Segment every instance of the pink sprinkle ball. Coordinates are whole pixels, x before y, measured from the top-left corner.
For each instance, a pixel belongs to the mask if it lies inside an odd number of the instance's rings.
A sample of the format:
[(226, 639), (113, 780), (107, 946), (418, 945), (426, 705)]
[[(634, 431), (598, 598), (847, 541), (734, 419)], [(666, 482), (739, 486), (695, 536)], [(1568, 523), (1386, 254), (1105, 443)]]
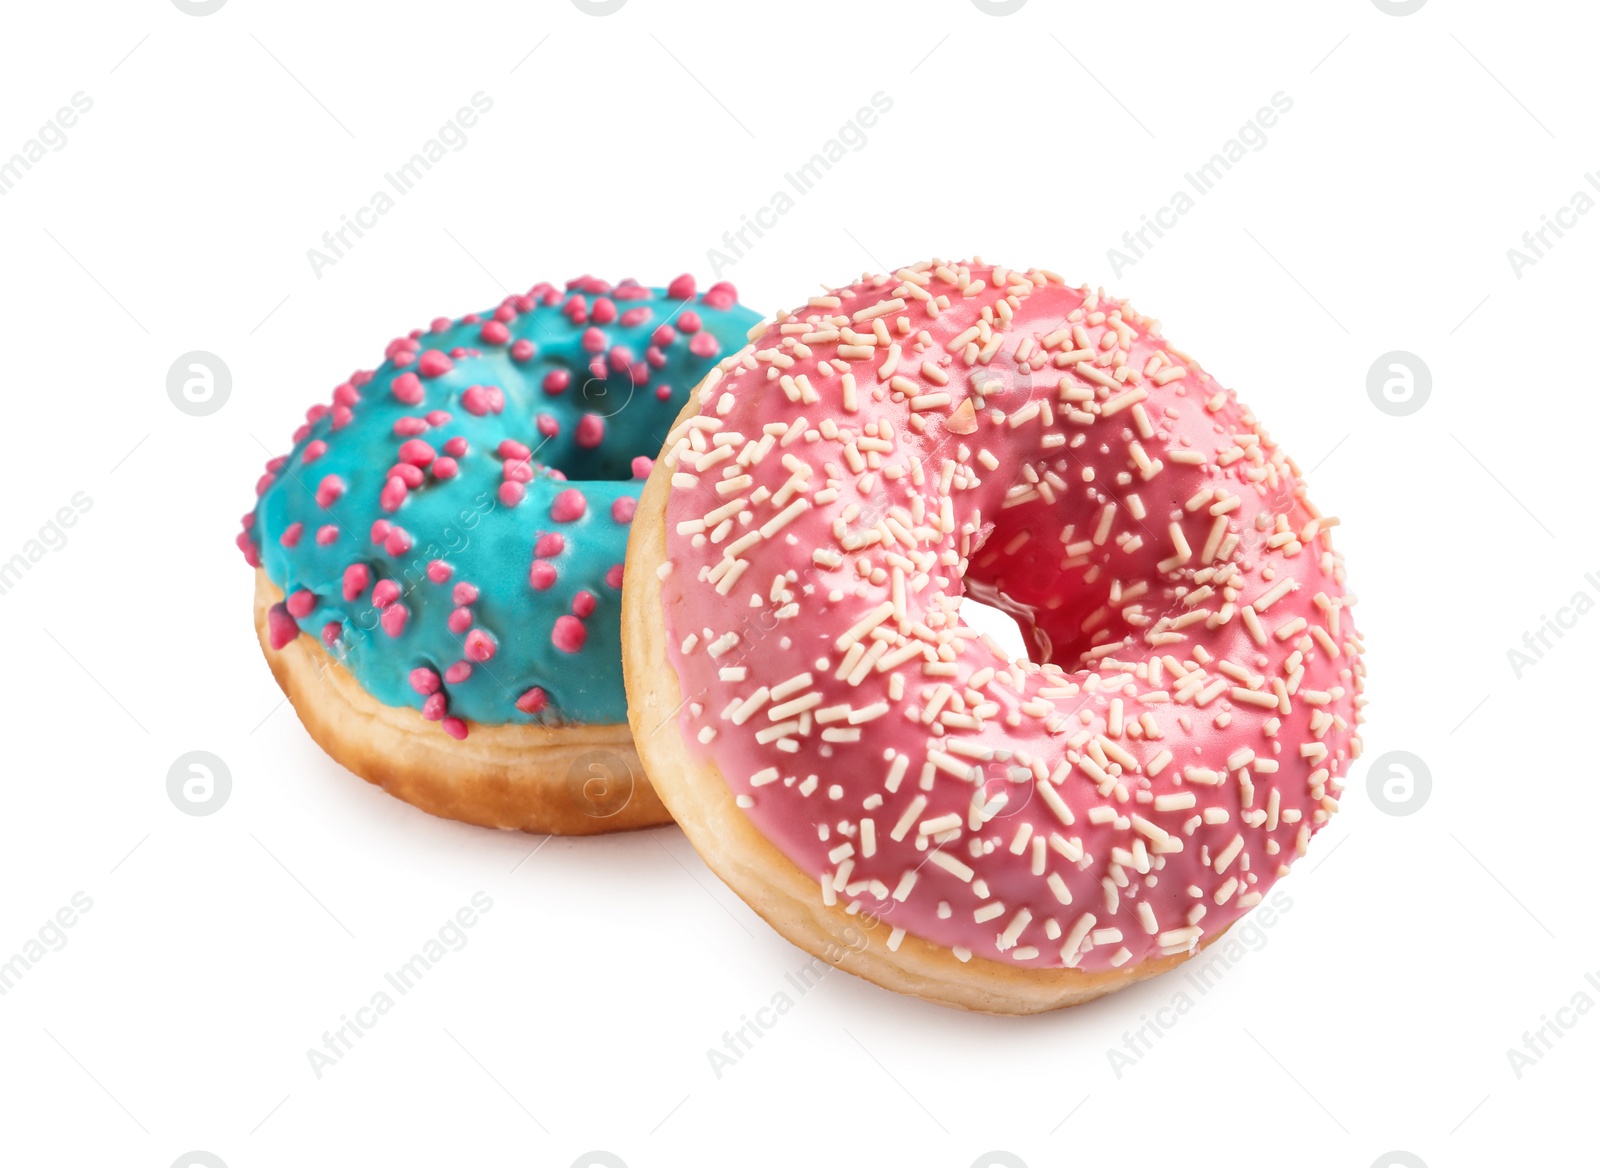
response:
[(468, 735), (468, 728), (466, 723), (458, 717), (451, 716), (443, 718), (440, 724), (442, 729), (452, 737), (458, 740), (464, 740)]
[(445, 584), (453, 577), (454, 569), (446, 560), (436, 559), (429, 562), (426, 571), (430, 581), (436, 584)]
[(659, 400), (665, 401), (671, 398), (671, 387), (665, 384), (661, 384), (656, 387), (655, 394)]
[(283, 547), (290, 548), (297, 547), (302, 537), (304, 525), (300, 522), (294, 522), (287, 527), (280, 536), (279, 542)]
[(410, 462), (411, 466), (425, 466), (438, 457), (433, 448), (419, 438), (409, 438), (404, 442), (400, 443), (400, 462)]
[(620, 318), (620, 323), (625, 327), (634, 327), (648, 322), (652, 316), (652, 310), (646, 306), (637, 306), (623, 312)]
[(494, 637), (483, 628), (474, 628), (465, 636), (464, 651), (467, 657), (480, 663), (490, 660), (496, 653), (498, 646)]
[(339, 527), (330, 524), (319, 527), (316, 533), (316, 543), (321, 546), (326, 546), (336, 542), (340, 533)]
[(538, 591), (544, 591), (551, 587), (556, 581), (557, 573), (553, 565), (543, 560), (535, 560), (530, 568), (529, 581), (531, 587)]
[(407, 496), (408, 490), (405, 480), (398, 475), (389, 477), (380, 495), (379, 502), (383, 510), (392, 512), (398, 508)]
[(558, 436), (560, 432), (559, 422), (549, 414), (542, 413), (536, 416), (536, 425), (541, 435), (547, 438), (552, 438)]
[(236, 545), (243, 555), (248, 565), (253, 568), (261, 567), (259, 550), (254, 540), (250, 538), (247, 532), (241, 532), (236, 537)]
[(332, 410), (331, 430), (337, 431), (343, 428), (353, 420), (353, 411), (347, 406), (337, 406)]
[(624, 577), (624, 564), (617, 564), (608, 569), (605, 579), (608, 586), (613, 589), (622, 589)]
[(455, 685), (461, 684), (471, 677), (473, 667), (469, 662), (462, 660), (456, 662), (447, 668), (444, 675), (445, 680), (448, 684)]
[(591, 449), (601, 445), (605, 434), (605, 421), (601, 416), (590, 413), (581, 417), (576, 428), (574, 438), (577, 445), (582, 448)]
[(394, 603), (383, 609), (381, 614), (380, 621), (384, 632), (391, 637), (398, 637), (404, 632), (410, 617), (409, 609), (404, 604)]
[(582, 517), (587, 509), (586, 499), (577, 488), (568, 488), (557, 495), (552, 504), (550, 513), (553, 520), (564, 523), (572, 522)]
[(436, 453), (431, 445), (419, 438), (412, 438), (402, 443), (399, 449), (399, 457), (401, 461), (416, 466), (426, 466), (434, 460)]
[(497, 454), (503, 459), (526, 461), (532, 456), (529, 447), (516, 440), (508, 438), (501, 440), (496, 449)]
[(315, 594), (307, 590), (301, 589), (290, 594), (285, 601), (287, 610), (290, 614), (298, 619), (302, 619), (310, 615), (315, 608), (317, 599)]
[(676, 340), (678, 334), (675, 328), (668, 324), (663, 324), (652, 333), (651, 340), (652, 345), (663, 348), (668, 347)]
[(527, 461), (508, 460), (502, 467), (503, 478), (508, 481), (523, 483), (531, 482), (534, 477), (534, 471), (531, 463)]
[(464, 605), (453, 609), (447, 620), (447, 626), (451, 632), (460, 636), (472, 627), (474, 619), (472, 610)]
[(479, 332), (480, 337), (486, 344), (495, 345), (504, 345), (509, 339), (509, 331), (503, 323), (495, 320), (491, 320), (483, 325)]
[(514, 507), (520, 504), (526, 495), (526, 489), (522, 483), (515, 481), (509, 480), (501, 483), (497, 493), (500, 502), (507, 507)]
[(479, 591), (477, 587), (470, 583), (464, 581), (455, 585), (451, 596), (456, 605), (468, 605), (474, 603), (479, 598)]
[(331, 649), (338, 643), (342, 630), (341, 622), (335, 621), (330, 621), (324, 624), (320, 632), (320, 639), (325, 646)]
[(430, 331), (436, 334), (444, 332), (448, 330), (452, 324), (451, 318), (444, 316), (434, 317), (430, 324)]
[(723, 281), (715, 284), (707, 291), (703, 299), (706, 306), (719, 310), (726, 310), (734, 306), (737, 302), (737, 292), (735, 286), (729, 282)]
[(346, 487), (344, 483), (337, 475), (329, 474), (321, 480), (315, 494), (315, 498), (318, 505), (324, 508), (328, 508), (344, 494)]
[(446, 708), (446, 698), (442, 692), (430, 695), (423, 703), (422, 712), (425, 719), (432, 721), (439, 721), (445, 716)]
[(554, 646), (560, 651), (571, 654), (580, 652), (586, 640), (586, 629), (581, 620), (572, 615), (562, 615), (556, 619), (552, 631), (551, 639)]
[(409, 371), (399, 375), (391, 383), (391, 392), (396, 399), (407, 405), (418, 405), (422, 403), (424, 396), (423, 388), (419, 379), (415, 373)]
[(585, 350), (592, 353), (602, 352), (606, 346), (606, 337), (604, 332), (598, 328), (590, 326), (581, 336), (580, 343)]
[(504, 395), (498, 387), (475, 385), (469, 387), (462, 393), (462, 407), (475, 416), (481, 417), (491, 413), (500, 414), (504, 407)]
[(414, 543), (408, 532), (401, 528), (393, 527), (384, 542), (385, 551), (392, 556), (400, 556), (410, 550)]
[(720, 346), (714, 334), (707, 332), (700, 332), (692, 338), (689, 345), (690, 350), (694, 355), (705, 358), (716, 356), (720, 351)]
[(572, 611), (578, 618), (585, 618), (592, 615), (597, 605), (597, 599), (594, 594), (586, 590), (580, 590), (574, 597), (571, 605)]
[(459, 465), (455, 458), (446, 456), (437, 458), (432, 464), (430, 470), (436, 479), (443, 480), (451, 479), (457, 476), (459, 472)]
[(611, 512), (614, 521), (623, 524), (629, 524), (635, 516), (637, 505), (637, 500), (630, 496), (622, 496), (613, 501)]
[(545, 691), (540, 687), (534, 686), (523, 693), (516, 701), (517, 708), (525, 713), (536, 714), (543, 710), (548, 704), (548, 697)]
[(677, 326), (682, 332), (691, 334), (699, 332), (703, 328), (703, 323), (699, 315), (691, 309), (680, 314), (677, 320)]
[(366, 564), (352, 563), (343, 571), (342, 592), (345, 601), (353, 601), (358, 599), (366, 592), (370, 579), (370, 571)]
[(648, 478), (654, 464), (654, 460), (647, 456), (637, 456), (631, 460), (630, 468), (634, 480), (643, 480)]
[(469, 445), (464, 436), (455, 436), (445, 442), (443, 448), (445, 455), (458, 459), (463, 457), (469, 452)]
[(376, 607), (383, 608), (398, 600), (400, 593), (400, 589), (397, 583), (391, 579), (385, 579), (377, 582), (373, 589), (372, 596), (372, 602)]
[(607, 298), (601, 297), (594, 302), (591, 312), (591, 318), (598, 324), (609, 324), (616, 320), (618, 314), (614, 302)]
[(694, 279), (691, 274), (685, 273), (671, 281), (667, 289), (667, 296), (673, 299), (689, 299), (695, 295), (696, 288)]
[(535, 555), (541, 558), (547, 558), (557, 556), (564, 551), (566, 544), (565, 538), (559, 533), (541, 533), (535, 544)]
[(454, 368), (454, 364), (447, 355), (436, 349), (429, 349), (422, 354), (418, 364), (418, 369), (422, 376), (430, 378), (441, 376)]
[(388, 520), (378, 519), (373, 524), (369, 532), (373, 543), (381, 544), (385, 540), (393, 525)]
[(433, 669), (425, 667), (418, 667), (409, 673), (409, 681), (413, 689), (418, 693), (424, 696), (435, 694), (440, 690), (441, 680), (438, 674)]
[(452, 416), (448, 411), (441, 409), (430, 410), (424, 417), (430, 427), (435, 427), (445, 425), (450, 421)]
[(511, 346), (511, 354), (514, 360), (521, 362), (527, 362), (535, 356), (537, 351), (533, 343), (526, 339), (520, 339)]
[(352, 407), (361, 400), (361, 394), (351, 382), (345, 382), (336, 387), (332, 396), (335, 406)]
[(425, 480), (424, 472), (416, 465), (402, 462), (391, 467), (388, 472), (388, 476), (399, 478), (408, 489), (414, 489), (421, 486)]
[(400, 417), (394, 424), (393, 431), (396, 436), (409, 437), (421, 434), (428, 429), (428, 423), (424, 418), (412, 415)]
[(293, 641), (299, 634), (298, 626), (282, 601), (270, 607), (268, 613), (268, 623), (269, 643), (272, 649), (280, 650)]

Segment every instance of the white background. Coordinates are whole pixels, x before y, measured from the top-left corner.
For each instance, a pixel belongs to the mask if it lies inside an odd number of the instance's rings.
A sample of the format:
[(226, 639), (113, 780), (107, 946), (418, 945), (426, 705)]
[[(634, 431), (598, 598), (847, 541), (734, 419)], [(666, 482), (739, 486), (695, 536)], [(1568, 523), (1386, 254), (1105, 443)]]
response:
[[(1518, 680), (1506, 653), (1600, 569), (1593, 529), (1594, 294), (1600, 215), (1589, 215), (1518, 278), (1505, 254), (1598, 167), (1590, 6), (1434, 2), (1397, 17), (1367, 1), (1093, 6), (1035, 0), (1000, 18), (961, 0), (781, 5), (637, 0), (598, 18), (563, 0), (471, 4), (232, 0), (213, 16), (186, 16), (168, 0), (10, 5), (0, 35), (0, 160), (82, 90), (94, 108), (0, 200), (5, 435), (0, 560), (19, 552), (77, 491), (93, 506), (0, 601), (6, 741), (0, 845), (0, 962), (82, 890), (94, 906), (0, 1001), (0, 1162), (157, 1166), (201, 1148), (228, 1164), (566, 1164), (593, 1148), (626, 1165), (968, 1164), (993, 1149), (1003, 1163), (1504, 1164), (1590, 1129), (1600, 1012), (1584, 1015), (1519, 1079), (1506, 1053), (1600, 976), (1592, 858), (1600, 799), (1590, 743), (1597, 618), (1586, 617)], [(1021, 1020), (960, 1015), (831, 972), (719, 1080), (706, 1055), (806, 962), (712, 877), (676, 830), (548, 842), (433, 820), (351, 777), (313, 746), (268, 675), (249, 624), (251, 576), (231, 542), (264, 459), (283, 450), (302, 411), (404, 329), (584, 272), (663, 283), (686, 268), (711, 281), (708, 253), (880, 89), (893, 111), (723, 277), (766, 311), (870, 269), (939, 254), (1045, 266), (1128, 296), (1245, 399), (1305, 469), (1318, 505), (1337, 516), (1371, 656), (1367, 742), (1338, 816), (1284, 886), (1294, 905), (1208, 994), (1173, 974), (1077, 1010)], [(320, 279), (305, 254), (480, 89), (495, 101), (470, 138)], [(494, 900), (469, 939), (319, 1080), (305, 1056), (478, 890)], [(1281, 89), (1294, 108), (1144, 259), (1116, 274), (1107, 252)], [(233, 395), (214, 415), (186, 417), (166, 397), (168, 366), (196, 348), (226, 360)], [(1432, 370), (1432, 397), (1411, 416), (1389, 416), (1368, 400), (1367, 369), (1389, 350), (1412, 352)], [(192, 749), (222, 757), (234, 789), (215, 815), (180, 815), (165, 793), (168, 766)], [(1372, 760), (1399, 749), (1425, 761), (1432, 793), (1413, 815), (1391, 816), (1367, 790)], [(1119, 1077), (1106, 1052), (1186, 990), (1194, 1005)]]

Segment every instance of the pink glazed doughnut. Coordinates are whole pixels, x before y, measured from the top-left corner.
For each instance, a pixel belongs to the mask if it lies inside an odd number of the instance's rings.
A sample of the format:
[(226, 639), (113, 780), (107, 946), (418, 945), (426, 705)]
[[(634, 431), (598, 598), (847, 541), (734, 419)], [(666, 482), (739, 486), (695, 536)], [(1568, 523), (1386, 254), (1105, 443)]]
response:
[[(625, 564), (625, 672), (634, 740), (662, 798), (714, 871), (795, 944), (888, 988), (979, 1011), (1025, 1014), (1080, 1003), (1183, 962), (1258, 904), (1337, 809), (1341, 777), (1359, 752), (1363, 673), (1342, 560), (1291, 463), (1239, 401), (1125, 303), (1038, 271), (931, 260), (810, 298), (709, 374), (669, 435), (636, 514)], [(1034, 659), (1014, 662), (961, 619), (962, 596), (980, 599), (1017, 617)]]

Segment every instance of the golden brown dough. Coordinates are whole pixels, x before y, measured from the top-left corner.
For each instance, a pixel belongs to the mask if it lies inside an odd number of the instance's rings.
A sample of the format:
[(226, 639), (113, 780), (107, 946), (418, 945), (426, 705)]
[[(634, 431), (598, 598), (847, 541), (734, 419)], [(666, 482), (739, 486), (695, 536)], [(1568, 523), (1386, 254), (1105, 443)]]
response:
[(283, 595), (258, 568), (256, 575), (255, 626), (271, 671), (314, 740), (337, 761), (370, 782), (433, 815), (484, 826), (563, 835), (587, 835), (665, 824), (671, 819), (646, 777), (626, 725), (557, 727), (473, 724), (467, 740), (452, 740), (414, 709), (385, 706), (377, 701), (309, 635), (303, 633), (280, 651), (269, 648), (267, 612)]

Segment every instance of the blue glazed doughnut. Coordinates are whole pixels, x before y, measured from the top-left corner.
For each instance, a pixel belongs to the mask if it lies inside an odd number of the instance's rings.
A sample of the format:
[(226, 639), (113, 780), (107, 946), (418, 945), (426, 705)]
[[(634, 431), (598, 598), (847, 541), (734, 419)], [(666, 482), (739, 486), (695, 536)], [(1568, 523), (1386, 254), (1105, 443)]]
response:
[[(354, 374), (308, 412), (289, 454), (269, 461), (237, 543), (258, 574), (258, 623), (270, 662), (310, 728), (306, 706), (326, 698), (286, 683), (275, 654), (310, 651), (320, 674), (342, 668), (381, 707), (415, 710), (443, 744), (497, 727), (627, 729), (619, 634), (622, 566), (630, 523), (651, 459), (692, 389), (719, 358), (741, 347), (757, 317), (725, 282), (698, 294), (686, 275), (664, 289), (587, 277), (509, 297), (491, 311), (438, 320), (390, 343), (378, 369)], [(341, 755), (339, 732), (322, 725), (312, 732), (342, 762), (393, 790), (400, 785)], [(383, 755), (381, 732), (369, 752)]]

